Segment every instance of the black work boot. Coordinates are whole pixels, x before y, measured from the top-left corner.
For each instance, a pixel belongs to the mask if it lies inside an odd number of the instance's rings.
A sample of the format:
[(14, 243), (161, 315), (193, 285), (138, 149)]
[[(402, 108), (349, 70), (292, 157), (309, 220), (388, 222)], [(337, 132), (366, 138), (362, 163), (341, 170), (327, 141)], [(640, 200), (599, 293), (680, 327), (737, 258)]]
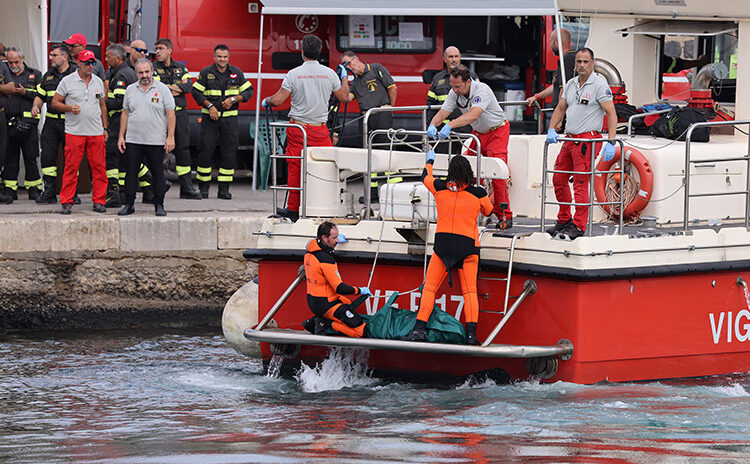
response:
[(222, 199), (231, 200), (232, 196), (230, 192), (229, 191), (229, 183), (227, 182), (220, 182), (218, 186), (218, 190), (217, 197), (218, 199)]
[(152, 187), (150, 186), (146, 186), (148, 187), (142, 187), (142, 203), (147, 204), (154, 204), (154, 192)]
[(4, 191), (0, 191), (0, 204), (10, 204), (15, 200), (10, 196), (5, 194)]
[(117, 178), (109, 178), (106, 192), (105, 197), (105, 208), (117, 208), (122, 205), (120, 195), (119, 183)]
[(135, 212), (134, 205), (132, 204), (125, 204), (121, 210), (116, 213), (120, 216), (123, 216), (132, 214)]
[(57, 203), (57, 195), (55, 192), (55, 184), (58, 178), (51, 176), (42, 176), (42, 184), (44, 188), (41, 195), (35, 201), (40, 205)]
[(6, 186), (3, 190), (3, 195), (4, 195), (11, 198), (11, 202), (18, 199), (16, 190)]
[(573, 222), (572, 218), (567, 221), (563, 223), (556, 221), (554, 225), (550, 228), (546, 229), (547, 233), (554, 237), (559, 234), (562, 230), (566, 229)]
[(162, 204), (155, 204), (155, 216), (165, 216), (167, 215)]
[(418, 341), (422, 342), (426, 341), (426, 322), (417, 319), (413, 330), (410, 334), (406, 336), (401, 338), (401, 340), (406, 341)]
[(189, 173), (179, 176), (180, 192), (179, 199), (195, 199), (199, 200), (202, 198), (200, 192), (196, 191), (192, 185), (190, 172)]
[(202, 181), (199, 183), (199, 187), (201, 198), (208, 198), (209, 194), (209, 192), (210, 182), (206, 182)]
[(27, 192), (29, 200), (36, 201), (39, 197), (41, 195), (41, 191), (38, 187), (34, 186), (35, 187), (29, 187), (27, 188)]
[(477, 327), (477, 323), (473, 322), (468, 322), (470, 323), (466, 323), (467, 345), (479, 345), (479, 341), (478, 341), (476, 333)]
[(44, 175), (43, 178), (43, 191), (35, 201), (38, 204), (57, 204), (56, 187), (56, 177)]

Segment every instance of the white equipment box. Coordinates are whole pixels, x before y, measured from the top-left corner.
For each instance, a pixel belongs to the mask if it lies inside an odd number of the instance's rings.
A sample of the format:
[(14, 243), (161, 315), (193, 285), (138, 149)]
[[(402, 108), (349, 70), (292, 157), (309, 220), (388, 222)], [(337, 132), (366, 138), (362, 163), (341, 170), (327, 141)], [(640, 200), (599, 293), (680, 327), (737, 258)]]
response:
[(384, 220), (410, 221), (414, 218), (423, 221), (436, 222), (437, 218), (435, 199), (422, 182), (402, 182), (394, 184), (384, 184), (380, 186), (379, 193), (380, 215)]

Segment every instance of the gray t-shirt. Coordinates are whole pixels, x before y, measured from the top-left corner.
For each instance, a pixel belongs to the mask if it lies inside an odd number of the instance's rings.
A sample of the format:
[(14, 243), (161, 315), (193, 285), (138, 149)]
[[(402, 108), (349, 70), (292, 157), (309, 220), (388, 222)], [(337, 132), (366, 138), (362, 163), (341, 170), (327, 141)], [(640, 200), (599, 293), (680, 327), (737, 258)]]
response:
[(289, 71), (283, 81), (281, 87), (291, 92), (291, 109), (289, 113), (289, 117), (305, 123), (323, 123), (327, 121), (328, 113), (328, 102), (332, 93), (340, 88), (341, 84), (339, 76), (331, 69), (322, 65), (316, 61), (305, 61), (303, 64)]
[(505, 113), (498, 103), (497, 99), (489, 86), (482, 82), (471, 81), (471, 85), (468, 97), (458, 96), (455, 91), (450, 91), (446, 99), (440, 108), (451, 113), (457, 108), (463, 115), (468, 112), (474, 107), (478, 107), (483, 109), (483, 111), (477, 120), (471, 124), (472, 129), (481, 133), (485, 133), (494, 127), (501, 125), (506, 121)]
[(104, 131), (101, 118), (100, 100), (106, 97), (103, 81), (93, 73), (87, 86), (77, 70), (63, 78), (58, 85), (56, 92), (64, 98), (64, 103), (68, 105), (79, 105), (81, 112), (77, 115), (71, 112), (66, 112), (65, 127), (65, 132), (72, 135), (85, 136), (94, 136), (103, 135)]
[(124, 140), (128, 143), (151, 145), (164, 145), (167, 135), (167, 127), (166, 110), (175, 110), (175, 102), (170, 90), (166, 85), (154, 79), (150, 87), (145, 92), (137, 81), (127, 87), (123, 102), (123, 110), (128, 112), (127, 130)]
[(566, 119), (566, 133), (571, 134), (580, 134), (595, 131), (601, 131), (605, 112), (600, 103), (614, 100), (609, 86), (604, 78), (596, 73), (592, 73), (584, 84), (579, 87), (579, 76), (572, 78), (566, 83), (562, 97), (567, 102)]

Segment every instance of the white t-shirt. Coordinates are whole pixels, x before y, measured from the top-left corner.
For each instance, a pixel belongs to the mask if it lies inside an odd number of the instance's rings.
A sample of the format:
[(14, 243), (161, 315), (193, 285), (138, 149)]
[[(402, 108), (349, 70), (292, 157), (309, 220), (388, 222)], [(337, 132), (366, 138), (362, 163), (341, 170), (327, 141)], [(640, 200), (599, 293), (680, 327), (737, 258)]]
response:
[(105, 98), (104, 85), (101, 79), (93, 73), (87, 86), (77, 70), (61, 79), (55, 92), (64, 97), (64, 103), (68, 105), (79, 105), (81, 111), (78, 115), (67, 111), (65, 121), (65, 132), (72, 135), (85, 136), (96, 136), (105, 134), (101, 118), (101, 112), (100, 99)]
[(600, 103), (613, 100), (611, 89), (605, 79), (596, 73), (592, 73), (584, 84), (579, 87), (579, 76), (574, 77), (566, 83), (562, 97), (567, 102), (566, 119), (566, 133), (575, 135), (595, 131), (601, 131), (605, 112)]

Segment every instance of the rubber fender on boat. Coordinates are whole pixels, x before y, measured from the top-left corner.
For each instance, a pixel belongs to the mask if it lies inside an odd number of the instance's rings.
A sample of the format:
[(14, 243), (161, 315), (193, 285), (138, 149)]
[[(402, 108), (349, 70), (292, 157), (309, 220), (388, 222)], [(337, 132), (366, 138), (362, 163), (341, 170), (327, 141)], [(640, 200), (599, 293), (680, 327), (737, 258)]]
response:
[[(649, 162), (643, 154), (638, 150), (632, 147), (626, 147), (625, 159), (636, 167), (640, 180), (639, 191), (633, 200), (625, 207), (624, 216), (626, 218), (634, 217), (645, 208), (649, 201), (653, 190), (653, 172)], [(606, 202), (606, 185), (609, 174), (597, 174), (594, 178), (594, 189), (596, 198), (598, 202)], [(614, 158), (609, 161), (600, 160), (596, 167), (596, 171), (609, 171), (614, 164), (620, 160), (621, 156), (621, 150), (618, 144)], [(610, 214), (610, 205), (600, 205), (609, 216)], [(613, 174), (617, 176), (620, 174)]]
[(237, 352), (250, 357), (261, 357), (259, 342), (253, 342), (244, 337), (244, 333), (246, 329), (254, 327), (258, 324), (258, 284), (253, 281), (250, 281), (235, 292), (230, 298), (226, 304), (222, 316), (222, 328), (224, 336), (230, 346), (232, 346)]

